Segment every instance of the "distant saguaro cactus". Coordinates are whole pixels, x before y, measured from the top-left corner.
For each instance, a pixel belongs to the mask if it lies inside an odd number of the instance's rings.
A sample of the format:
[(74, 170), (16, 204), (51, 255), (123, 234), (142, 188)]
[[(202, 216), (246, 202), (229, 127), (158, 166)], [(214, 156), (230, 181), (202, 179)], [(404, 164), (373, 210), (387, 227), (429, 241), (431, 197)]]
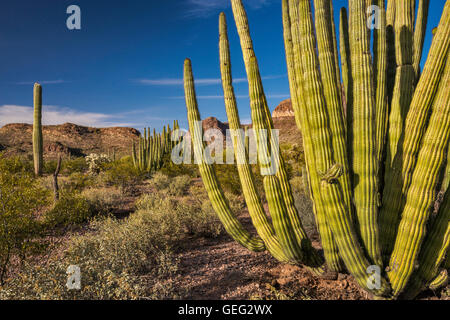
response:
[(38, 83), (34, 83), (34, 110), (33, 133), (32, 141), (33, 145), (33, 151), (34, 167), (35, 175), (38, 176), (42, 175), (43, 161), (43, 145), (42, 122), (42, 86)]

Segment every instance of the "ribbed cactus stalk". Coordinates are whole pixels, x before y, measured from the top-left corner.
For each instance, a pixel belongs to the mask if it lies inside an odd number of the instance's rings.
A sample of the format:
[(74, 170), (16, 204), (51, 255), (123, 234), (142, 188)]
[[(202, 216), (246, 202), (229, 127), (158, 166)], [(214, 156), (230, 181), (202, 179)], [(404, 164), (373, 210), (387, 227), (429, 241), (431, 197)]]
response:
[[(349, 114), (349, 110), (352, 110), (352, 102), (351, 100), (353, 96), (352, 91), (352, 85), (348, 84), (351, 78), (350, 47), (349, 41), (348, 20), (347, 11), (344, 6), (340, 11), (340, 23), (339, 27), (340, 31), (340, 45), (341, 65), (342, 73), (341, 71), (344, 93), (345, 115), (348, 123), (350, 118), (352, 118)], [(351, 126), (347, 123), (347, 127)]]
[[(231, 129), (237, 130), (233, 140), (242, 188), (252, 221), (260, 238), (254, 238), (241, 226), (227, 206), (212, 166), (201, 162), (199, 168), (209, 196), (228, 231), (238, 242), (252, 249), (266, 247), (275, 258), (283, 262), (307, 265), (316, 274), (323, 275), (325, 270), (340, 271), (343, 263), (361, 287), (378, 296), (413, 298), (424, 288), (436, 288), (448, 282), (450, 234), (450, 193), (448, 189), (449, 171), (448, 151), (450, 139), (450, 1), (446, 2), (423, 71), (419, 69), (427, 18), (429, 0), (419, 0), (416, 20), (414, 0), (384, 0), (349, 0), (349, 18), (344, 7), (340, 15), (340, 36), (341, 70), (339, 70), (332, 1), (318, 0), (282, 0), (283, 31), (291, 99), (297, 127), (301, 130), (306, 163), (302, 170), (305, 191), (310, 195), (327, 267), (320, 267), (321, 261), (307, 238), (295, 206), (283, 159), (277, 148), (277, 135), (272, 133), (273, 123), (267, 103), (245, 11), (241, 0), (230, 0), (240, 40), (249, 87), (252, 126), (255, 131), (259, 167), (263, 176), (263, 185), (271, 219), (267, 218), (246, 158), (246, 132), (242, 132), (232, 83), (230, 54), (224, 13), (220, 17), (220, 63), (226, 110)], [(202, 159), (203, 141), (190, 61), (185, 61), (185, 90), (189, 124), (196, 157)], [(370, 31), (367, 27), (369, 5), (378, 5), (380, 26), (374, 32), (373, 60), (371, 54)], [(443, 202), (436, 201), (438, 191), (445, 192)], [(378, 283), (372, 282), (380, 275)]]
[(132, 158), (133, 164), (136, 168), (137, 164), (137, 161), (136, 148), (134, 140), (132, 143)]
[[(257, 135), (256, 140), (258, 146), (258, 130), (267, 130), (270, 145), (275, 146), (271, 151), (278, 151), (277, 145), (273, 140), (273, 136), (270, 131), (274, 129), (272, 120), (264, 93), (258, 67), (253, 49), (252, 39), (250, 35), (247, 16), (241, 0), (232, 0), (231, 2), (236, 25), (241, 43), (241, 47), (249, 85), (250, 104), (252, 111), (252, 121), (255, 123), (253, 129), (256, 130)], [(296, 237), (299, 247), (302, 247), (301, 243), (305, 241), (307, 238), (300, 221), (298, 212), (295, 206), (290, 186), (288, 181), (287, 174), (282, 157), (273, 156), (273, 165), (277, 168), (276, 175), (283, 191), (282, 193), (289, 219)], [(257, 112), (261, 112), (261, 122), (256, 124), (253, 114)], [(303, 247), (307, 250), (308, 243)], [(254, 73), (253, 75), (250, 74), (251, 68)]]
[[(374, 74), (376, 90), (376, 144), (377, 156), (379, 175), (378, 174), (379, 183), (382, 184), (384, 168), (384, 154), (388, 122), (388, 112), (387, 85), (387, 55), (388, 51), (387, 42), (387, 30), (385, 4), (385, 0), (375, 0), (374, 2), (380, 9), (380, 26), (374, 30)], [(381, 190), (383, 186), (379, 185), (379, 190)]]
[(285, 8), (283, 18), (286, 55), (292, 103), (295, 115), (297, 126), (303, 134), (303, 140), (307, 169), (312, 174), (308, 175), (311, 187), (310, 196), (313, 201), (317, 227), (321, 236), (321, 240), (328, 269), (335, 272), (343, 270), (343, 265), (339, 256), (337, 246), (332, 234), (329, 224), (326, 220), (323, 203), (320, 194), (320, 180), (315, 165), (314, 147), (310, 132), (306, 106), (303, 98), (305, 94), (303, 91), (303, 67), (300, 46), (300, 41), (298, 9), (298, 2), (290, 0), (289, 3), (283, 2)]
[(430, 2), (430, 0), (419, 0), (417, 17), (415, 26), (413, 39), (414, 43), (413, 52), (413, 66), (415, 72), (416, 80), (420, 77), (420, 63), (422, 56), (422, 52), (425, 35), (427, 24), (428, 11)]
[(232, 212), (228, 203), (218, 182), (213, 166), (207, 163), (204, 153), (204, 145), (202, 133), (200, 114), (199, 114), (194, 85), (194, 80), (192, 70), (191, 61), (186, 59), (184, 65), (184, 83), (186, 104), (188, 112), (188, 118), (192, 141), (194, 149), (194, 155), (199, 161), (198, 167), (211, 202), (214, 209), (229, 235), (239, 243), (250, 250), (255, 251), (265, 251), (265, 243), (259, 238), (254, 237), (245, 229)]
[[(409, 278), (416, 267), (420, 247), (425, 237), (427, 223), (433, 210), (437, 194), (440, 174), (445, 164), (445, 160), (448, 143), (450, 139), (450, 89), (450, 60), (447, 60), (447, 65), (432, 108), (432, 114), (422, 144), (411, 180), (411, 185), (407, 193), (406, 201), (398, 231), (393, 252), (390, 259), (388, 275), (395, 295), (401, 293), (405, 287)], [(444, 226), (449, 217), (446, 212), (443, 220)], [(436, 228), (432, 230), (437, 232)], [(437, 248), (428, 248), (432, 250)]]
[[(427, 286), (436, 287), (442, 284), (446, 280), (443, 276), (448, 274), (444, 268), (441, 272), (441, 269), (444, 265), (450, 244), (450, 192), (447, 191), (446, 195), (442, 204), (436, 217), (432, 217), (431, 219), (435, 219), (430, 224), (430, 230), (421, 249), (418, 260), (418, 268), (414, 271), (408, 284), (405, 296), (407, 298), (414, 298), (421, 290), (426, 289)], [(435, 277), (440, 275), (443, 279), (436, 280)]]
[(449, 270), (443, 269), (439, 274), (432, 282), (429, 286), (430, 289), (432, 290), (436, 290), (443, 287), (447, 286), (449, 282), (449, 278), (448, 271)]
[[(225, 103), (230, 130), (233, 130), (233, 144), (239, 177), (241, 182), (243, 192), (252, 221), (259, 235), (264, 242), (269, 252), (278, 260), (284, 262), (295, 262), (294, 256), (288, 253), (285, 253), (275, 233), (274, 229), (268, 220), (259, 196), (257, 192), (252, 172), (247, 159), (248, 152), (245, 145), (244, 138), (241, 132), (241, 126), (237, 109), (237, 104), (232, 83), (230, 54), (225, 14), (221, 12), (219, 20), (219, 28), (220, 40), (219, 44), (220, 52), (220, 63)], [(248, 134), (246, 126), (245, 133)]]
[(33, 148), (34, 170), (36, 176), (42, 175), (43, 161), (43, 145), (42, 122), (42, 88), (40, 84), (36, 83), (34, 85), (34, 109), (33, 132), (32, 138)]
[(381, 236), (380, 237), (383, 259), (385, 262), (389, 261), (391, 252), (393, 248), (398, 225), (401, 212), (402, 212), (407, 192), (410, 186), (412, 174), (417, 162), (417, 156), (420, 149), (420, 143), (425, 133), (428, 124), (427, 120), (445, 65), (450, 43), (450, 2), (446, 2), (440, 24), (431, 46), (429, 54), (419, 81), (415, 90), (409, 109), (403, 134), (404, 135), (401, 152), (395, 157), (391, 170), (385, 172), (385, 186), (379, 220)]
[(393, 164), (394, 158), (397, 152), (397, 148), (402, 145), (401, 136), (403, 130), (406, 117), (414, 91), (415, 77), (415, 73), (413, 65), (413, 28), (414, 0), (406, 0), (402, 1), (396, 1), (396, 16), (394, 29), (395, 31), (395, 51), (397, 68), (395, 76), (395, 82), (389, 117), (389, 127), (387, 147), (386, 173), (390, 174)]
[(359, 0), (349, 0), (349, 12), (350, 22), (349, 26), (351, 63), (352, 67), (353, 91), (352, 119), (350, 119), (351, 126), (347, 129), (351, 131), (352, 147), (350, 151), (353, 155), (352, 162), (354, 199), (360, 234), (368, 254), (374, 263), (380, 266), (382, 265), (379, 243), (377, 218), (378, 214), (378, 179), (377, 174), (378, 170), (376, 136), (376, 118), (373, 82), (373, 71), (371, 62), (369, 34), (366, 32), (367, 26), (365, 1)]

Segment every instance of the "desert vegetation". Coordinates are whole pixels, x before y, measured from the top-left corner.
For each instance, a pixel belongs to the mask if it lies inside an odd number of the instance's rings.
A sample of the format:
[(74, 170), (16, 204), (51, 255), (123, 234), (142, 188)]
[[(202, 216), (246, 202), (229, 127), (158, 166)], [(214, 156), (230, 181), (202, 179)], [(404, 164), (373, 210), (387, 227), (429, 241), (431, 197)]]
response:
[[(209, 299), (450, 299), (448, 283), (450, 232), (450, 163), (448, 159), (450, 135), (450, 59), (450, 2), (446, 1), (424, 68), (419, 69), (430, 0), (349, 0), (348, 10), (341, 8), (339, 27), (333, 23), (333, 2), (324, 0), (282, 0), (283, 37), (291, 100), (281, 103), (282, 120), (270, 114), (251, 34), (259, 31), (251, 29), (242, 0), (230, 0), (248, 81), (252, 124), (241, 124), (233, 83), (227, 21), (224, 12), (219, 15), (219, 66), (228, 124), (218, 123), (209, 118), (217, 133), (222, 126), (234, 133), (229, 141), (206, 140), (203, 134), (208, 125), (199, 114), (191, 59), (184, 60), (184, 88), (189, 132), (181, 130), (178, 120), (165, 124), (160, 133), (153, 129), (120, 131), (125, 147), (106, 145), (87, 152), (81, 149), (61, 148), (60, 144), (45, 147), (51, 131), (42, 127), (42, 112), (45, 89), (36, 82), (33, 91), (34, 103), (33, 126), (29, 133), (30, 152), (13, 153), (10, 147), (0, 151), (0, 299)], [(54, 130), (88, 132), (93, 136), (109, 131), (66, 124)], [(379, 25), (371, 31), (367, 26), (369, 4), (379, 7)], [(232, 151), (233, 164), (210, 159), (228, 160), (228, 151)], [(20, 130), (26, 128), (17, 125), (7, 129)], [(72, 277), (78, 270), (82, 280)]]

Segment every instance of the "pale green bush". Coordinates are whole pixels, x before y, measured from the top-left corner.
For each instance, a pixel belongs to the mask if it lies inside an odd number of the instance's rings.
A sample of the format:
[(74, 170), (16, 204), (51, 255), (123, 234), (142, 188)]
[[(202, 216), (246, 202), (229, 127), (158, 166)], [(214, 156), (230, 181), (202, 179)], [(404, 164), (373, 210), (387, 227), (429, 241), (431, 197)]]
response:
[(91, 203), (94, 211), (98, 214), (106, 214), (112, 212), (114, 208), (118, 207), (123, 199), (124, 195), (122, 190), (116, 187), (102, 187), (98, 188), (89, 188), (84, 190), (81, 194), (87, 201)]

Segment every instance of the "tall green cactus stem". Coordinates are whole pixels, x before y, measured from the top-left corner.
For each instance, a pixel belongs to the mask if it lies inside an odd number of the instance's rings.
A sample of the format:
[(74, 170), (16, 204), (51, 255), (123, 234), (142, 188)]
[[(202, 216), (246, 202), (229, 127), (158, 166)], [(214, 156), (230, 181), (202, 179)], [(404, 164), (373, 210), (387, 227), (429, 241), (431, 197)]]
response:
[[(327, 220), (328, 220), (339, 249), (340, 254), (347, 268), (363, 288), (377, 295), (385, 295), (389, 290), (389, 286), (383, 278), (380, 279), (381, 284), (379, 288), (373, 288), (368, 285), (369, 275), (365, 272), (370, 264), (367, 260), (358, 242), (356, 234), (353, 228), (350, 210), (345, 205), (345, 201), (342, 191), (341, 179), (342, 175), (342, 164), (334, 163), (331, 151), (331, 137), (328, 127), (327, 113), (325, 109), (325, 100), (323, 96), (323, 89), (318, 68), (318, 63), (314, 45), (314, 38), (311, 8), (308, 0), (299, 0), (299, 30), (301, 55), (303, 59), (303, 85), (306, 102), (310, 133), (314, 140), (314, 145), (317, 146), (315, 155), (316, 159), (316, 171), (322, 173), (320, 189)], [(293, 10), (297, 9), (294, 2)]]
[(348, 130), (351, 131), (353, 156), (352, 160), (354, 200), (360, 233), (364, 246), (369, 256), (374, 263), (380, 266), (382, 265), (379, 243), (379, 237), (377, 217), (378, 213), (378, 179), (377, 174), (378, 170), (376, 136), (376, 118), (373, 82), (373, 71), (371, 63), (370, 43), (367, 30), (364, 0), (349, 0), (350, 28), (350, 47), (354, 98), (351, 125)]
[[(300, 97), (305, 97), (303, 86), (303, 67), (300, 46), (299, 19), (298, 0), (289, 0), (289, 21), (285, 11), (284, 22), (285, 44), (291, 95), (292, 102), (297, 125), (302, 132), (306, 163), (309, 180), (311, 201), (313, 201), (317, 227), (321, 237), (321, 241), (324, 252), (325, 259), (329, 270), (333, 272), (338, 272), (344, 268), (338, 252), (337, 245), (333, 237), (330, 226), (326, 219), (325, 209), (323, 203), (320, 192), (320, 178), (316, 166), (315, 147), (313, 143), (308, 117), (306, 101)], [(290, 32), (288, 30), (289, 23), (291, 25)]]
[[(374, 61), (376, 93), (376, 133), (377, 155), (378, 167), (379, 173), (378, 177), (380, 185), (384, 182), (383, 173), (384, 166), (383, 162), (388, 123), (388, 103), (386, 94), (387, 92), (387, 54), (386, 21), (385, 0), (374, 0), (374, 2), (380, 9), (380, 26), (374, 30)], [(381, 187), (379, 184), (379, 188), (381, 191)]]
[(449, 190), (450, 180), (450, 145), (447, 154), (447, 158), (446, 163), (447, 163), (444, 171), (444, 175), (442, 183), (441, 190), (445, 192)]
[(326, 104), (329, 117), (329, 121), (333, 152), (334, 156), (334, 161), (342, 165), (343, 173), (341, 180), (343, 193), (345, 200), (345, 206), (352, 212), (351, 187), (349, 169), (347, 155), (346, 136), (342, 103), (341, 98), (341, 89), (340, 80), (336, 74), (336, 62), (333, 39), (333, 34), (331, 22), (334, 18), (331, 14), (333, 10), (331, 1), (321, 0), (314, 0), (315, 8), (315, 18), (317, 41), (317, 49), (321, 72), (320, 73), (322, 81)]
[(426, 133), (423, 139), (416, 166), (412, 175), (411, 184), (407, 194), (405, 207), (403, 211), (393, 252), (391, 256), (388, 274), (395, 296), (402, 292), (416, 266), (419, 251), (425, 237), (426, 225), (433, 210), (439, 183), (439, 179), (442, 168), (445, 164), (445, 155), (450, 137), (450, 90), (450, 61), (448, 61), (444, 75), (439, 87), (437, 95), (433, 104), (433, 110)]
[(411, 181), (412, 174), (417, 161), (417, 156), (426, 127), (429, 112), (443, 73), (450, 44), (450, 2), (447, 1), (445, 6), (437, 32), (433, 40), (425, 66), (416, 88), (407, 117), (404, 132), (404, 139), (402, 147), (402, 154), (398, 154), (394, 160), (393, 169), (390, 173), (385, 175), (385, 186), (379, 220), (381, 236), (380, 237), (382, 252), (384, 261), (389, 261), (395, 239), (400, 216)]
[(386, 10), (386, 33), (387, 55), (387, 93), (388, 105), (390, 106), (392, 98), (395, 80), (397, 66), (396, 64), (395, 41), (395, 34), (394, 30), (395, 18), (395, 14), (396, 0), (388, 0)]
[(259, 238), (254, 237), (245, 229), (232, 212), (222, 190), (219, 185), (213, 166), (209, 164), (205, 161), (203, 152), (204, 144), (201, 133), (202, 129), (200, 123), (200, 119), (194, 85), (191, 62), (189, 59), (186, 59), (184, 65), (184, 84), (186, 104), (188, 112), (188, 120), (196, 159), (200, 160), (198, 165), (201, 176), (214, 210), (218, 215), (226, 230), (237, 242), (252, 251), (264, 251), (265, 247), (264, 242)]
[(414, 0), (404, 0), (400, 1), (396, 1), (396, 16), (394, 29), (395, 31), (395, 47), (396, 63), (397, 67), (389, 117), (389, 128), (387, 144), (386, 170), (386, 174), (390, 176), (394, 158), (398, 150), (401, 155), (402, 134), (406, 117), (414, 91), (415, 79), (415, 74), (413, 65), (413, 25), (414, 5)]
[[(349, 119), (351, 119), (351, 113), (349, 116), (349, 111), (352, 110), (352, 103), (351, 99), (353, 98), (352, 89), (352, 85), (349, 84), (351, 77), (350, 47), (349, 40), (348, 22), (347, 11), (344, 6), (340, 11), (340, 27), (339, 25), (340, 33), (340, 52), (341, 58), (342, 80), (344, 89), (345, 105), (345, 114), (347, 121), (347, 130), (350, 126), (349, 123)], [(347, 141), (352, 141), (349, 137)]]
[(137, 163), (136, 148), (134, 140), (132, 143), (132, 156), (133, 166), (136, 167)]
[(42, 176), (43, 160), (43, 145), (42, 122), (42, 88), (40, 84), (36, 83), (34, 85), (34, 110), (33, 133), (32, 137), (33, 147), (34, 171), (36, 176)]
[(284, 253), (279, 241), (272, 226), (268, 220), (261, 202), (261, 200), (257, 192), (252, 172), (249, 164), (246, 158), (247, 152), (243, 143), (243, 138), (241, 132), (241, 126), (238, 113), (236, 100), (232, 84), (231, 63), (226, 21), (225, 14), (221, 12), (219, 20), (219, 30), (220, 38), (219, 42), (220, 54), (220, 64), (225, 105), (230, 129), (234, 130), (233, 143), (237, 165), (238, 174), (240, 179), (245, 200), (254, 226), (270, 253), (278, 260), (284, 262), (290, 262), (294, 255), (289, 256)]
[(428, 13), (430, 0), (419, 0), (418, 10), (413, 39), (414, 43), (413, 54), (413, 65), (416, 77), (416, 81), (418, 80), (420, 73), (420, 62), (422, 55), (423, 46), (427, 24)]
[(440, 267), (443, 265), (450, 243), (450, 192), (447, 192), (443, 202), (437, 215), (434, 220), (430, 225), (427, 237), (421, 248), (418, 262), (419, 266), (417, 270), (414, 271), (408, 283), (407, 289), (404, 296), (408, 299), (413, 299), (422, 290), (431, 284), (440, 271)]
[[(243, 57), (248, 79), (249, 85), (250, 102), (253, 114), (255, 109), (260, 108), (263, 113), (264, 119), (261, 129), (266, 129), (269, 137), (270, 144), (276, 147), (271, 150), (278, 152), (278, 144), (272, 144), (274, 137), (271, 132), (274, 128), (272, 119), (269, 110), (263, 88), (258, 66), (256, 59), (251, 62), (255, 55), (249, 29), (247, 16), (241, 0), (231, 0), (232, 8), (240, 40)], [(300, 247), (307, 251), (309, 250), (310, 243), (301, 224), (298, 212), (296, 208), (290, 184), (288, 180), (283, 158), (276, 154), (273, 158), (275, 167), (277, 168), (276, 175), (279, 181), (291, 225), (295, 234)], [(250, 68), (254, 68), (254, 76), (250, 75)], [(257, 129), (255, 125), (254, 129)]]
[[(279, 174), (281, 170), (285, 170), (281, 156), (277, 151), (278, 143), (271, 132), (273, 125), (272, 123), (268, 124), (267, 117), (268, 109), (261, 80), (255, 56), (249, 59), (249, 71), (248, 78), (252, 121), (255, 132), (258, 152), (258, 158), (260, 166), (271, 161), (275, 162), (278, 170), (275, 176), (267, 175), (265, 181), (264, 186), (267, 197), (270, 212), (273, 219), (275, 231), (282, 246), (285, 251), (286, 255), (291, 256), (297, 261), (302, 261), (307, 265), (311, 265), (317, 268), (320, 261), (307, 236), (304, 230), (299, 216), (295, 206), (288, 208), (286, 203), (290, 204), (291, 202), (285, 200), (289, 196), (293, 198), (289, 183), (287, 191), (282, 185), (280, 180), (286, 177)], [(268, 145), (264, 143), (258, 133), (262, 132), (263, 130), (267, 130), (270, 142)], [(277, 152), (271, 159), (269, 154), (269, 146), (277, 146), (271, 149), (272, 153)], [(320, 274), (323, 270), (311, 270)], [(278, 187), (277, 191), (272, 189)]]

